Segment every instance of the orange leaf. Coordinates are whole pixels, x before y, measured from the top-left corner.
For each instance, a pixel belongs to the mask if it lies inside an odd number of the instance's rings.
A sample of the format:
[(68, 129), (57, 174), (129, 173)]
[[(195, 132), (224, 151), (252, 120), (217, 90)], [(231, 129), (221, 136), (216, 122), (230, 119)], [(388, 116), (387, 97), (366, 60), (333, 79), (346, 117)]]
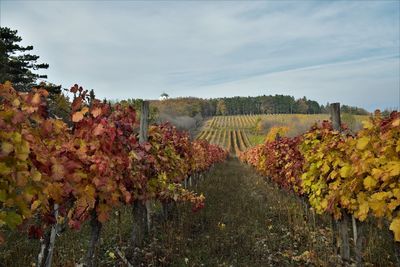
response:
[(45, 97), (48, 97), (49, 94), (47, 90), (43, 89), (39, 89), (38, 92)]
[(87, 107), (83, 107), (80, 112), (84, 115), (89, 111), (89, 108)]
[(54, 179), (57, 180), (61, 180), (63, 177), (65, 173), (65, 171), (63, 165), (59, 164), (60, 163), (57, 163), (53, 164), (51, 168), (52, 170), (52, 174)]
[(98, 135), (102, 135), (104, 132), (104, 126), (102, 124), (98, 124), (93, 131), (93, 135), (97, 136)]
[(72, 121), (74, 122), (78, 122), (82, 120), (83, 119), (83, 115), (82, 112), (75, 112), (72, 116)]
[(37, 105), (39, 104), (41, 99), (40, 100), (40, 95), (39, 93), (35, 93), (31, 101), (31, 102), (33, 105)]
[(99, 222), (104, 223), (106, 222), (109, 216), (108, 215), (110, 208), (110, 207), (104, 204), (99, 204), (98, 208), (97, 209), (97, 215)]
[(91, 111), (91, 115), (92, 114), (94, 118), (98, 117), (100, 114), (101, 116), (102, 110), (101, 108), (95, 108)]

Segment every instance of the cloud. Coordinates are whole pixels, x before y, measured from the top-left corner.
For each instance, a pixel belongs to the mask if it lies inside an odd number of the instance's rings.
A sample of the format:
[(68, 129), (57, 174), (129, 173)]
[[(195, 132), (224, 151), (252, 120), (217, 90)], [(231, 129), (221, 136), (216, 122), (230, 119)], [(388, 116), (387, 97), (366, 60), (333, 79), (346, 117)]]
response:
[(47, 72), (51, 81), (63, 84), (66, 88), (77, 82), (90, 89), (94, 88), (100, 98), (157, 98), (164, 90), (172, 96), (185, 96), (194, 95), (203, 97), (257, 94), (269, 92), (314, 98), (322, 102), (333, 101), (334, 95), (341, 95), (344, 102), (369, 108), (399, 106), (398, 92), (399, 88), (400, 5), (399, 1), (369, 2), (289, 2), (202, 2), (82, 1), (1, 1), (1, 25), (18, 29), (26, 44), (34, 45), (36, 54), (40, 55), (42, 60), (50, 64), (50, 68)]
[[(209, 86), (204, 86), (198, 89), (196, 96), (200, 96), (205, 93), (216, 97), (242, 95), (282, 94), (282, 92), (292, 95), (298, 98), (306, 96), (310, 99), (316, 100), (323, 104), (327, 102), (340, 102), (343, 104), (350, 104), (364, 107), (372, 111), (384, 106), (395, 108), (397, 102), (400, 98), (400, 79), (398, 75), (398, 67), (399, 57), (398, 55), (390, 57), (380, 57), (350, 61), (337, 63), (326, 64), (273, 72), (222, 84), (218, 84)], [(396, 104), (389, 106), (388, 97)]]

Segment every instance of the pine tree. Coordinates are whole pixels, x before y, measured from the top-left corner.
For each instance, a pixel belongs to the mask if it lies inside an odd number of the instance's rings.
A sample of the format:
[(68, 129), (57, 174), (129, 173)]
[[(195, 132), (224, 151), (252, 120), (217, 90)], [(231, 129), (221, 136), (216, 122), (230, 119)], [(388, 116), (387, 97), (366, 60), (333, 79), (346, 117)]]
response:
[[(43, 69), (48, 69), (49, 65), (45, 63), (38, 63), (39, 56), (30, 54), (27, 52), (33, 50), (33, 46), (28, 46), (24, 47), (19, 44), (23, 39), (17, 35), (17, 30), (12, 30), (6, 27), (0, 27), (0, 83), (4, 83), (6, 80), (12, 82), (14, 88), (19, 91), (30, 91), (32, 87), (37, 87), (37, 79), (46, 79), (48, 75), (42, 75), (32, 72)], [(51, 93), (60, 93), (60, 86), (56, 86), (49, 84), (46, 89)]]

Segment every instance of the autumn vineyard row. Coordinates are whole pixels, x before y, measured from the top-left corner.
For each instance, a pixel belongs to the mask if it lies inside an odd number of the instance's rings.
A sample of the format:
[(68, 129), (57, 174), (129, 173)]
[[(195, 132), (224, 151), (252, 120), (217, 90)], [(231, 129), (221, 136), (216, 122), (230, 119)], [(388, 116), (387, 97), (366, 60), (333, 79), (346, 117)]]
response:
[(319, 125), (315, 125), (306, 133), (293, 138), (282, 137), (254, 147), (241, 154), (239, 159), (253, 166), (263, 175), (279, 185), (283, 188), (307, 199), (313, 209), (319, 214), (326, 213), (333, 215), (335, 219), (339, 220), (345, 216), (351, 215), (360, 221), (364, 221), (370, 217), (389, 224), (389, 229), (393, 231), (395, 240), (400, 242), (400, 112), (394, 112), (386, 119), (377, 111), (369, 120), (365, 121), (362, 129), (355, 135), (351, 134), (342, 126), (343, 131), (334, 131), (331, 122), (325, 121)]
[(180, 132), (168, 124), (150, 126), (148, 130), (148, 142), (140, 143), (138, 137), (138, 125), (136, 112), (132, 107), (111, 106), (98, 100), (89, 98), (87, 91), (75, 85), (70, 90), (74, 97), (71, 107), (71, 121), (68, 125), (62, 120), (50, 117), (47, 113), (47, 92), (41, 89), (26, 93), (18, 93), (7, 83), (0, 86), (0, 139), (1, 143), (0, 158), (0, 242), (6, 242), (5, 236), (1, 234), (8, 228), (28, 232), (31, 237), (41, 238), (55, 223), (67, 223), (71, 228), (79, 229), (84, 221), (91, 220), (100, 225), (108, 220), (110, 212), (119, 206), (155, 200), (165, 203), (183, 201), (192, 203), (194, 212), (204, 206), (204, 197), (186, 189), (182, 184), (188, 177), (206, 170), (215, 163), (224, 160), (228, 154), (225, 150), (201, 140), (191, 141), (187, 133)]

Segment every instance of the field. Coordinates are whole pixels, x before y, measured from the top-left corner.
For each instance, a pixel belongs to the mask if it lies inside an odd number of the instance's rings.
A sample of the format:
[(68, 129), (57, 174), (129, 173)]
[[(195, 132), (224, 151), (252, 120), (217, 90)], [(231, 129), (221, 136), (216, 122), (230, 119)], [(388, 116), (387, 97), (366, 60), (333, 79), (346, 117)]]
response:
[[(213, 144), (219, 145), (229, 151), (230, 155), (238, 155), (239, 152), (247, 150), (248, 148), (258, 144), (263, 143), (266, 135), (271, 128), (275, 126), (285, 126), (289, 128), (287, 136), (296, 136), (305, 132), (315, 123), (330, 119), (328, 114), (273, 114), (264, 114), (260, 115), (244, 115), (222, 116), (216, 116), (208, 118), (203, 125), (195, 139), (203, 139)], [(361, 121), (367, 119), (367, 116), (359, 116), (343, 114), (342, 119), (353, 131), (357, 131), (361, 125)]]
[(200, 133), (198, 134), (197, 139), (204, 139), (208, 141), (213, 144), (216, 144), (228, 150), (232, 154), (237, 154), (241, 151), (243, 151), (252, 146), (252, 144), (249, 139), (248, 136), (251, 130), (257, 122), (257, 116), (251, 116), (243, 115), (241, 116), (219, 116), (213, 117), (207, 120), (204, 125)]

